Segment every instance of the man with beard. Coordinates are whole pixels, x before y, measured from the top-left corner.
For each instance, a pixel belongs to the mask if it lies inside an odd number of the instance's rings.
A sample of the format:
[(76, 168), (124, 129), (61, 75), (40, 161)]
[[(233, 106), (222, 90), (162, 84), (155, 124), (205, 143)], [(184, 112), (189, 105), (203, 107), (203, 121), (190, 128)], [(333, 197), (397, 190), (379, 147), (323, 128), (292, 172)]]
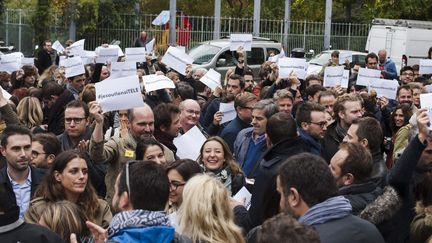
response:
[(321, 154), (321, 146), (320, 142), (324, 137), (325, 133), (327, 129), (327, 124), (325, 116), (325, 109), (320, 104), (309, 102), (307, 102), (300, 105), (297, 111), (296, 116), (296, 120), (299, 134), (302, 139), (310, 148), (312, 153), (319, 155)]
[[(95, 119), (96, 123), (90, 142), (90, 155), (92, 160), (97, 163), (107, 163), (107, 171), (105, 181), (107, 192), (106, 198), (110, 204), (113, 196), (115, 179), (121, 168), (127, 161), (135, 159), (135, 152), (136, 146), (140, 139), (153, 136), (154, 128), (154, 115), (152, 109), (146, 103), (144, 106), (135, 108), (128, 110), (128, 117), (130, 124), (130, 131), (123, 137), (112, 137), (104, 144), (103, 127), (103, 121), (104, 117), (101, 111), (101, 108), (97, 102), (90, 102), (89, 105), (90, 109), (90, 113)], [(167, 148), (164, 149), (165, 156), (168, 162), (173, 161), (174, 157), (173, 153)]]
[(243, 77), (245, 82), (245, 86), (244, 91), (253, 93), (253, 89), (255, 85), (254, 80), (253, 73), (251, 69), (248, 69), (244, 71), (244, 73)]
[(335, 181), (326, 162), (318, 156), (307, 153), (304, 153), (288, 158), (280, 168), (277, 180), (277, 190), (280, 194), (280, 205), (281, 211), (288, 213), (297, 218), (301, 222), (313, 226), (318, 232), (322, 243), (356, 242), (360, 243), (367, 242), (384, 242), (382, 237), (374, 225), (356, 216), (352, 215), (352, 208), (348, 200), (342, 196), (336, 196), (339, 192)]
[(29, 205), (30, 200), (43, 178), (44, 174), (42, 170), (30, 166), (29, 164), (31, 159), (32, 145), (31, 132), (26, 128), (15, 125), (10, 125), (3, 131), (1, 141), (1, 152), (7, 162), (7, 166), (6, 166), (0, 170), (0, 183), (5, 184), (8, 189), (8, 196), (11, 201), (16, 201), (16, 205), (19, 206), (19, 217), (22, 218)]
[(417, 111), (418, 110), (416, 106), (414, 105), (413, 104), (413, 92), (410, 86), (408, 85), (400, 85), (397, 90), (396, 99), (399, 104), (405, 104), (411, 107), (412, 114), (415, 114)]

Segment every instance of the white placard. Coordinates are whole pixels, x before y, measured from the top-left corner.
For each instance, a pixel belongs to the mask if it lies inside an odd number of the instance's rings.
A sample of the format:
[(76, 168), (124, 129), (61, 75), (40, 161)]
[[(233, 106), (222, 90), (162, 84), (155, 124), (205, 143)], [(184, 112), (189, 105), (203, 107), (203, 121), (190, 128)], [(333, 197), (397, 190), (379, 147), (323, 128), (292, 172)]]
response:
[(0, 86), (0, 89), (4, 98), (8, 100), (13, 96), (5, 90)]
[(334, 87), (340, 85), (343, 77), (344, 67), (342, 66), (338, 66), (332, 67), (334, 66), (329, 66), (325, 68), (324, 75), (324, 79), (323, 86), (326, 87)]
[(133, 48), (127, 48), (125, 49), (126, 59), (124, 60), (128, 61), (141, 62), (145, 62), (146, 60), (146, 48), (144, 47), (135, 47)]
[(146, 93), (147, 92), (149, 92), (162, 89), (169, 88), (175, 88), (175, 85), (173, 81), (167, 77), (163, 75), (145, 75), (144, 77), (143, 75), (143, 80)]
[(221, 74), (213, 69), (211, 69), (199, 80), (207, 86), (213, 91), (218, 87), (221, 87)]
[(420, 59), (419, 68), (419, 74), (432, 74), (432, 59)]
[(181, 159), (188, 159), (195, 160), (199, 157), (200, 153), (200, 150), (202, 146), (206, 140), (206, 138), (202, 133), (197, 126), (194, 126), (194, 127), (184, 134), (178, 137), (174, 138), (173, 142), (177, 149), (177, 151), (176, 155)]
[(305, 79), (306, 75), (306, 59), (300, 58), (280, 58), (278, 59), (279, 73), (279, 77), (282, 78), (288, 78), (291, 72), (295, 73), (299, 79)]
[(64, 63), (65, 71), (65, 77), (67, 78), (76, 76), (85, 73), (85, 71), (83, 63), (81, 57), (77, 56), (74, 57), (66, 58), (63, 63)]
[(340, 52), (339, 55), (339, 64), (345, 64), (346, 59), (347, 60), (351, 63), (352, 61), (352, 53), (346, 52)]
[(21, 67), (24, 65), (29, 65), (27, 64), (31, 65), (34, 65), (34, 58), (30, 58), (22, 57), (21, 60)]
[(342, 88), (348, 88), (350, 73), (350, 71), (348, 70), (344, 70), (343, 72), (343, 76), (341, 80), (341, 84), (340, 84)]
[(151, 53), (153, 52), (153, 48), (155, 43), (155, 38), (152, 39), (152, 40), (145, 45), (145, 48), (147, 53)]
[(369, 90), (375, 90), (377, 93), (377, 97), (383, 97), (383, 96), (389, 99), (396, 99), (396, 95), (399, 85), (398, 81), (394, 80), (380, 79), (376, 79), (372, 80), (369, 86)]
[(96, 55), (95, 51), (90, 51), (84, 50), (81, 57), (84, 65), (87, 64), (94, 63), (96, 56)]
[(113, 79), (111, 78), (104, 80), (95, 84), (96, 92), (96, 100), (101, 107), (104, 113), (109, 111), (129, 109), (136, 107), (140, 107), (144, 106), (144, 104), (140, 88), (139, 79), (137, 75)]
[(52, 49), (56, 50), (58, 52), (63, 52), (64, 50), (64, 48), (62, 44), (57, 40), (52, 44)]
[[(426, 94), (420, 94), (420, 107), (423, 108), (427, 108), (428, 112), (429, 118), (432, 119), (432, 93), (428, 93)], [(429, 126), (429, 130), (432, 130), (432, 122)]]
[(96, 50), (96, 54), (98, 53), (98, 55), (96, 58), (96, 63), (103, 63), (112, 62), (116, 62), (118, 58), (118, 50), (115, 48), (111, 48), (107, 47), (109, 48), (101, 48), (99, 49), (99, 53)]
[(248, 211), (251, 205), (251, 202), (252, 194), (243, 186), (233, 197), (233, 199), (244, 204), (243, 205)]
[(60, 56), (59, 57), (59, 67), (64, 67), (64, 62), (67, 58), (67, 57), (62, 55)]
[(358, 74), (357, 78), (356, 85), (369, 86), (370, 82), (374, 79), (379, 79), (381, 75), (381, 71), (379, 70), (374, 69), (360, 68)]
[(279, 57), (278, 55), (273, 55), (275, 56), (270, 56), (268, 59), (269, 62), (276, 63), (278, 61)]
[(191, 64), (193, 63), (193, 59), (188, 56), (188, 55), (177, 48), (175, 47), (170, 46), (167, 51), (163, 57), (161, 61), (169, 67), (175, 70), (183, 75), (186, 75), (186, 70), (187, 64)]
[(81, 40), (74, 42), (69, 48), (69, 55), (78, 56), (79, 56), (83, 55), (84, 49), (84, 45), (85, 39), (81, 39)]
[(220, 124), (230, 121), (236, 118), (237, 114), (235, 109), (234, 106), (234, 102), (229, 102), (231, 103), (220, 103), (219, 110), (220, 111), (223, 113), (222, 119)]
[(1, 55), (0, 58), (0, 71), (5, 71), (9, 73), (11, 73), (20, 69), (21, 65), (21, 58), (14, 54), (8, 54), (6, 55)]
[(186, 47), (184, 46), (176, 45), (178, 46), (174, 46), (181, 51), (181, 52), (186, 53)]
[(112, 62), (111, 65), (111, 71), (110, 78), (116, 78), (130, 76), (136, 75), (137, 68), (136, 67), (136, 62), (132, 62), (129, 61), (125, 62)]
[(230, 34), (230, 51), (236, 51), (240, 48), (238, 47), (243, 47), (243, 50), (246, 51), (251, 51), (252, 45), (252, 41), (253, 37), (252, 34)]

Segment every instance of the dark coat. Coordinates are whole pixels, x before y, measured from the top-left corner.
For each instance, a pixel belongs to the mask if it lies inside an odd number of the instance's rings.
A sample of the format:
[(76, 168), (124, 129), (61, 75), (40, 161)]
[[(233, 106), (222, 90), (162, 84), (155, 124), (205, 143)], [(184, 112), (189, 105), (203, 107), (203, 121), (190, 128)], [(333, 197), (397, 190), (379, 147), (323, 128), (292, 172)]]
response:
[(53, 64), (52, 61), (50, 53), (42, 49), (41, 49), (38, 54), (37, 62), (37, 66), (39, 75), (40, 75), (49, 67)]
[(329, 163), (334, 154), (337, 152), (340, 144), (343, 140), (344, 136), (341, 136), (343, 135), (337, 133), (336, 128), (338, 122), (336, 121), (334, 122), (328, 126), (327, 131), (322, 141), (321, 146), (321, 154), (324, 159)]
[(62, 93), (54, 104), (48, 112), (48, 122), (47, 120), (48, 128), (48, 132), (51, 132), (57, 135), (61, 134), (64, 130), (64, 113), (66, 104), (75, 99), (72, 93), (67, 89), (65, 89), (63, 93)]
[(343, 196), (349, 200), (352, 207), (353, 213), (354, 215), (358, 215), (368, 204), (375, 200), (378, 196), (382, 194), (382, 190), (381, 187), (377, 187), (376, 181), (371, 180), (364, 183), (356, 184), (351, 185), (342, 187), (339, 190), (339, 195)]
[[(21, 220), (14, 224), (6, 225), (0, 227), (0, 236), (1, 242), (7, 242), (38, 243), (60, 243), (65, 242), (57, 234), (51, 231), (47, 228), (36, 224), (29, 224), (24, 222)], [(6, 227), (11, 227), (9, 229)]]
[(321, 243), (366, 243), (364, 242), (373, 243), (383, 243), (384, 241), (382, 237), (379, 232), (374, 225), (356, 216), (351, 215), (338, 219), (332, 220), (321, 224), (313, 225), (319, 234)]
[(232, 153), (234, 152), (234, 143), (236, 139), (236, 138), (240, 131), (246, 128), (251, 127), (250, 123), (248, 123), (240, 119), (238, 115), (237, 115), (235, 119), (230, 122), (221, 132), (220, 137), (222, 137), (229, 147)]

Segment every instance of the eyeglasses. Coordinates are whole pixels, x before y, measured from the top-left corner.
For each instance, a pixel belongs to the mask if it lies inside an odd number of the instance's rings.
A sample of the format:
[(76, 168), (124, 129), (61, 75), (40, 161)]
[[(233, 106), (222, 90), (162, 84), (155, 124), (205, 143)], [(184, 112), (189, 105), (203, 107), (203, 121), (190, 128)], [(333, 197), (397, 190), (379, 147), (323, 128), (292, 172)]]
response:
[(76, 118), (65, 118), (65, 123), (70, 124), (72, 123), (72, 120), (75, 124), (79, 124), (85, 119), (87, 118), (83, 117), (78, 117)]
[(309, 122), (309, 123), (317, 125), (321, 128), (323, 128), (327, 126), (327, 122), (323, 121), (324, 122), (318, 122), (320, 123), (314, 122)]
[(253, 107), (243, 106), (241, 107), (245, 109), (253, 110)]
[(414, 76), (414, 73), (407, 73), (405, 72), (401, 74), (404, 76)]
[(200, 116), (200, 111), (188, 110), (185, 111), (190, 114), (194, 114), (198, 116), (199, 114)]
[(171, 182), (170, 183), (170, 189), (175, 190), (179, 189), (177, 188), (183, 186), (187, 183), (176, 182), (178, 181), (173, 181)]
[(31, 153), (33, 157), (37, 157), (41, 154), (45, 154), (47, 153), (42, 153), (34, 150), (33, 149)]

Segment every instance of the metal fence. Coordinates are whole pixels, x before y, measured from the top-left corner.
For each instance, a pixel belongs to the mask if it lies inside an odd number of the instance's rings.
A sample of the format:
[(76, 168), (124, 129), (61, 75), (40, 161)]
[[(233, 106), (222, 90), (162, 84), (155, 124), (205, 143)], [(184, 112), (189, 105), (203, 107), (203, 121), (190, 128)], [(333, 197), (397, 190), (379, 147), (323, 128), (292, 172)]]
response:
[[(78, 35), (77, 39), (86, 39), (85, 46), (86, 50), (92, 50), (105, 41), (119, 40), (121, 48), (130, 47), (138, 36), (141, 30), (146, 30), (149, 35), (156, 38), (158, 48), (161, 52), (168, 47), (168, 26), (155, 26), (151, 24), (157, 15), (145, 14), (138, 16), (131, 14), (121, 14), (119, 20), (113, 25), (103, 19), (85, 21), (96, 21), (98, 28), (90, 33)], [(0, 38), (8, 44), (12, 43), (20, 51), (27, 55), (31, 55), (35, 47), (31, 16), (32, 10), (6, 10), (0, 30)], [(284, 43), (287, 51), (300, 46), (307, 51), (312, 49), (318, 54), (323, 48), (325, 22), (312, 22), (304, 20), (302, 21), (289, 21), (288, 43)], [(177, 25), (177, 43), (191, 49), (200, 42), (213, 39), (214, 17), (198, 16), (188, 16), (179, 14), (176, 21)], [(345, 49), (359, 51), (364, 51), (367, 37), (370, 28), (370, 24), (332, 23), (331, 42), (332, 49)], [(241, 18), (221, 17), (221, 36), (226, 36), (232, 33), (252, 33), (253, 27), (253, 18)], [(260, 26), (260, 36), (270, 38), (283, 43), (284, 20), (261, 19)], [(68, 24), (63, 21), (60, 14), (53, 18), (51, 25), (51, 39), (63, 42), (68, 38)]]

